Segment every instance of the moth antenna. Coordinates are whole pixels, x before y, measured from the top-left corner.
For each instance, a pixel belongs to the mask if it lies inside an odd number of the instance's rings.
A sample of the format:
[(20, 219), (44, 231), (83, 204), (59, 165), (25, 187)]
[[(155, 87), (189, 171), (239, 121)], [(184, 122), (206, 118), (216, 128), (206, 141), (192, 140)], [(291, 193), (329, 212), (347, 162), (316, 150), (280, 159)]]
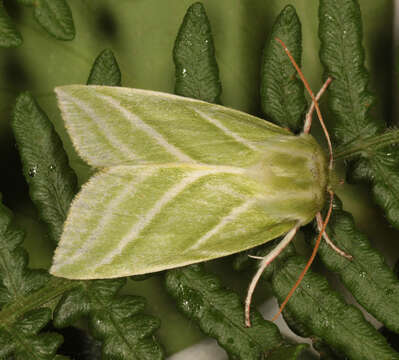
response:
[(277, 314), (273, 317), (272, 321), (275, 321), (279, 316), (281, 314), (287, 303), (292, 296), (304, 277), (314, 260), (318, 250), (321, 240), (331, 216), (333, 205), (333, 201), (334, 193), (329, 189), (330, 199), (330, 203), (327, 215), (325, 219), (321, 230), (316, 241), (313, 251), (305, 267), (302, 271), (296, 282), (290, 291), (281, 305)]
[[(329, 149), (330, 154), (329, 165), (330, 171), (333, 167), (333, 157), (332, 144), (326, 127), (319, 107), (318, 102), (311, 89), (309, 84), (304, 76), (302, 72), (292, 55), (282, 40), (278, 38), (275, 39), (282, 45), (284, 50), (288, 56), (291, 62), (295, 68), (303, 83), (311, 98), (315, 108), (321, 125), (325, 134)], [(308, 129), (304, 129), (304, 132), (307, 133), (309, 132), (310, 128)]]
[(250, 308), (253, 294), (260, 277), (266, 268), (285, 248), (291, 241), (294, 237), (297, 231), (301, 225), (299, 221), (285, 236), (280, 242), (267, 256), (263, 257), (259, 267), (251, 282), (249, 286), (245, 303), (245, 324), (247, 327), (251, 327), (250, 316)]
[[(312, 100), (312, 103), (306, 115), (304, 127), (303, 132), (305, 133), (309, 133), (312, 123), (312, 118), (315, 107), (315, 104)], [(330, 83), (332, 82), (332, 78), (330, 77), (329, 76), (317, 94), (316, 97), (317, 102), (319, 101), (321, 97), (327, 89)]]

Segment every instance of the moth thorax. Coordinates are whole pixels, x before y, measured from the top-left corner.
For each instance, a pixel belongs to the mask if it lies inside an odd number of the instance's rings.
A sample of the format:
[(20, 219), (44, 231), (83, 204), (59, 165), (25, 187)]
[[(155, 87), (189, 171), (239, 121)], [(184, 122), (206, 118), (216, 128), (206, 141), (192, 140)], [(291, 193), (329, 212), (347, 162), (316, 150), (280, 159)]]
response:
[(264, 196), (260, 200), (260, 204), (273, 216), (289, 219), (300, 220), (304, 223), (311, 221), (317, 212), (323, 207), (325, 199), (328, 179), (327, 159), (322, 149), (311, 135), (303, 134), (299, 136), (280, 136), (267, 139), (264, 145), (264, 151), (259, 161), (250, 167), (249, 172), (250, 176), (256, 179), (261, 186)]

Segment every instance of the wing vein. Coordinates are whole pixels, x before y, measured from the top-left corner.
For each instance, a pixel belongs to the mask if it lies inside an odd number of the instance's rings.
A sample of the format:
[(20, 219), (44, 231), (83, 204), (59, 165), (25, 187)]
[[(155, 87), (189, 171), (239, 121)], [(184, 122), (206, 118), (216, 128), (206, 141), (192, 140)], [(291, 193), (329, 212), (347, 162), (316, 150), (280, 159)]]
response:
[(232, 138), (237, 142), (252, 150), (258, 151), (257, 147), (252, 144), (246, 140), (236, 133), (229, 129), (216, 119), (209, 116), (205, 113), (195, 108), (191, 107), (190, 107), (192, 110), (204, 119), (218, 128), (226, 135)]
[(256, 201), (256, 199), (249, 199), (238, 206), (232, 209), (231, 212), (221, 219), (221, 221), (205, 234), (193, 245), (186, 250), (187, 251), (195, 250), (202, 246), (208, 240), (219, 232), (230, 222), (236, 220), (238, 216), (246, 212)]
[[(112, 147), (125, 158), (130, 161), (138, 159), (137, 158), (130, 146), (127, 146), (116, 137), (112, 134), (111, 129), (107, 126), (107, 122), (102, 120), (101, 116), (99, 116), (93, 108), (82, 100), (78, 99), (73, 96), (63, 92), (62, 94), (63, 98), (60, 102), (67, 106), (64, 99), (68, 100), (72, 103), (80, 110), (88, 116), (90, 120), (92, 120), (102, 134)], [(99, 154), (101, 157), (101, 153), (99, 150)]]
[(142, 130), (146, 133), (167, 151), (174, 156), (179, 160), (184, 162), (195, 163), (196, 161), (186, 154), (176, 146), (170, 143), (156, 130), (151, 126), (147, 124), (144, 120), (137, 115), (128, 110), (124, 107), (119, 104), (113, 97), (102, 94), (97, 94), (97, 96), (101, 98), (122, 114), (130, 124)]

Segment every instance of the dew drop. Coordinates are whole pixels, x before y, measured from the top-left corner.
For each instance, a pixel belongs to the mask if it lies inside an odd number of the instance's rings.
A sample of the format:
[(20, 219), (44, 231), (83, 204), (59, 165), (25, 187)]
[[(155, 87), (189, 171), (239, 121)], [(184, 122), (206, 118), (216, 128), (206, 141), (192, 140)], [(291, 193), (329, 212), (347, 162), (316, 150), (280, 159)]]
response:
[(184, 307), (185, 311), (187, 311), (191, 313), (198, 313), (201, 309), (203, 305), (203, 302), (199, 295), (193, 290), (188, 288), (185, 288), (184, 292), (182, 294), (182, 306)]
[(365, 277), (366, 279), (367, 273), (365, 271), (361, 271), (363, 272), (360, 272), (360, 277), (364, 279)]
[(183, 77), (187, 76), (187, 69), (185, 68), (183, 68), (182, 73)]
[(209, 40), (207, 38), (205, 41), (205, 44), (208, 44), (209, 42)]
[(54, 171), (56, 169), (55, 165), (51, 164), (50, 166), (49, 164), (49, 169), (50, 171)]
[(34, 177), (37, 173), (37, 166), (35, 166), (33, 167), (28, 170), (28, 174), (30, 177)]

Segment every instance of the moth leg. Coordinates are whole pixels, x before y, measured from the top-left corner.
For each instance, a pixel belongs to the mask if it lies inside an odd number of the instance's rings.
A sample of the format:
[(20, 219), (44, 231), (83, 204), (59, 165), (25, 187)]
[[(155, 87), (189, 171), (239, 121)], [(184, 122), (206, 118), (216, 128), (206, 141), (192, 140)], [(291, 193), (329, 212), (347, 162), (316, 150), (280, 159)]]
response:
[[(336, 252), (340, 255), (350, 260), (353, 260), (353, 257), (349, 254), (348, 254), (341, 249), (336, 246), (331, 240), (326, 232), (323, 232), (323, 237), (329, 246)], [(320, 212), (319, 211), (316, 215), (318, 230), (321, 231), (323, 224), (323, 222), (322, 217)]]
[(248, 257), (259, 260), (263, 260), (265, 258), (261, 256), (248, 255)]
[(294, 237), (301, 224), (298, 220), (298, 222), (285, 236), (280, 242), (267, 256), (263, 257), (261, 262), (259, 268), (253, 278), (249, 286), (245, 303), (245, 324), (248, 328), (251, 326), (250, 319), (250, 307), (253, 294), (260, 277), (266, 268), (284, 249), (291, 241)]
[(328, 192), (330, 196), (330, 203), (328, 211), (325, 219), (323, 222), (321, 230), (318, 236), (314, 247), (311, 255), (304, 269), (303, 269), (296, 282), (288, 294), (285, 299), (281, 304), (278, 313), (273, 317), (272, 322), (276, 320), (282, 312), (289, 300), (292, 296), (297, 288), (299, 286), (315, 258), (322, 239), (324, 233), (332, 213), (333, 207), (333, 200), (334, 194), (332, 190), (329, 190)]
[[(303, 131), (305, 133), (309, 133), (311, 128), (312, 120), (313, 113), (315, 109), (315, 103), (313, 100), (312, 103), (306, 115)], [(316, 101), (318, 101), (327, 89), (327, 88), (332, 81), (332, 77), (328, 77), (327, 79), (319, 91), (316, 96)]]

